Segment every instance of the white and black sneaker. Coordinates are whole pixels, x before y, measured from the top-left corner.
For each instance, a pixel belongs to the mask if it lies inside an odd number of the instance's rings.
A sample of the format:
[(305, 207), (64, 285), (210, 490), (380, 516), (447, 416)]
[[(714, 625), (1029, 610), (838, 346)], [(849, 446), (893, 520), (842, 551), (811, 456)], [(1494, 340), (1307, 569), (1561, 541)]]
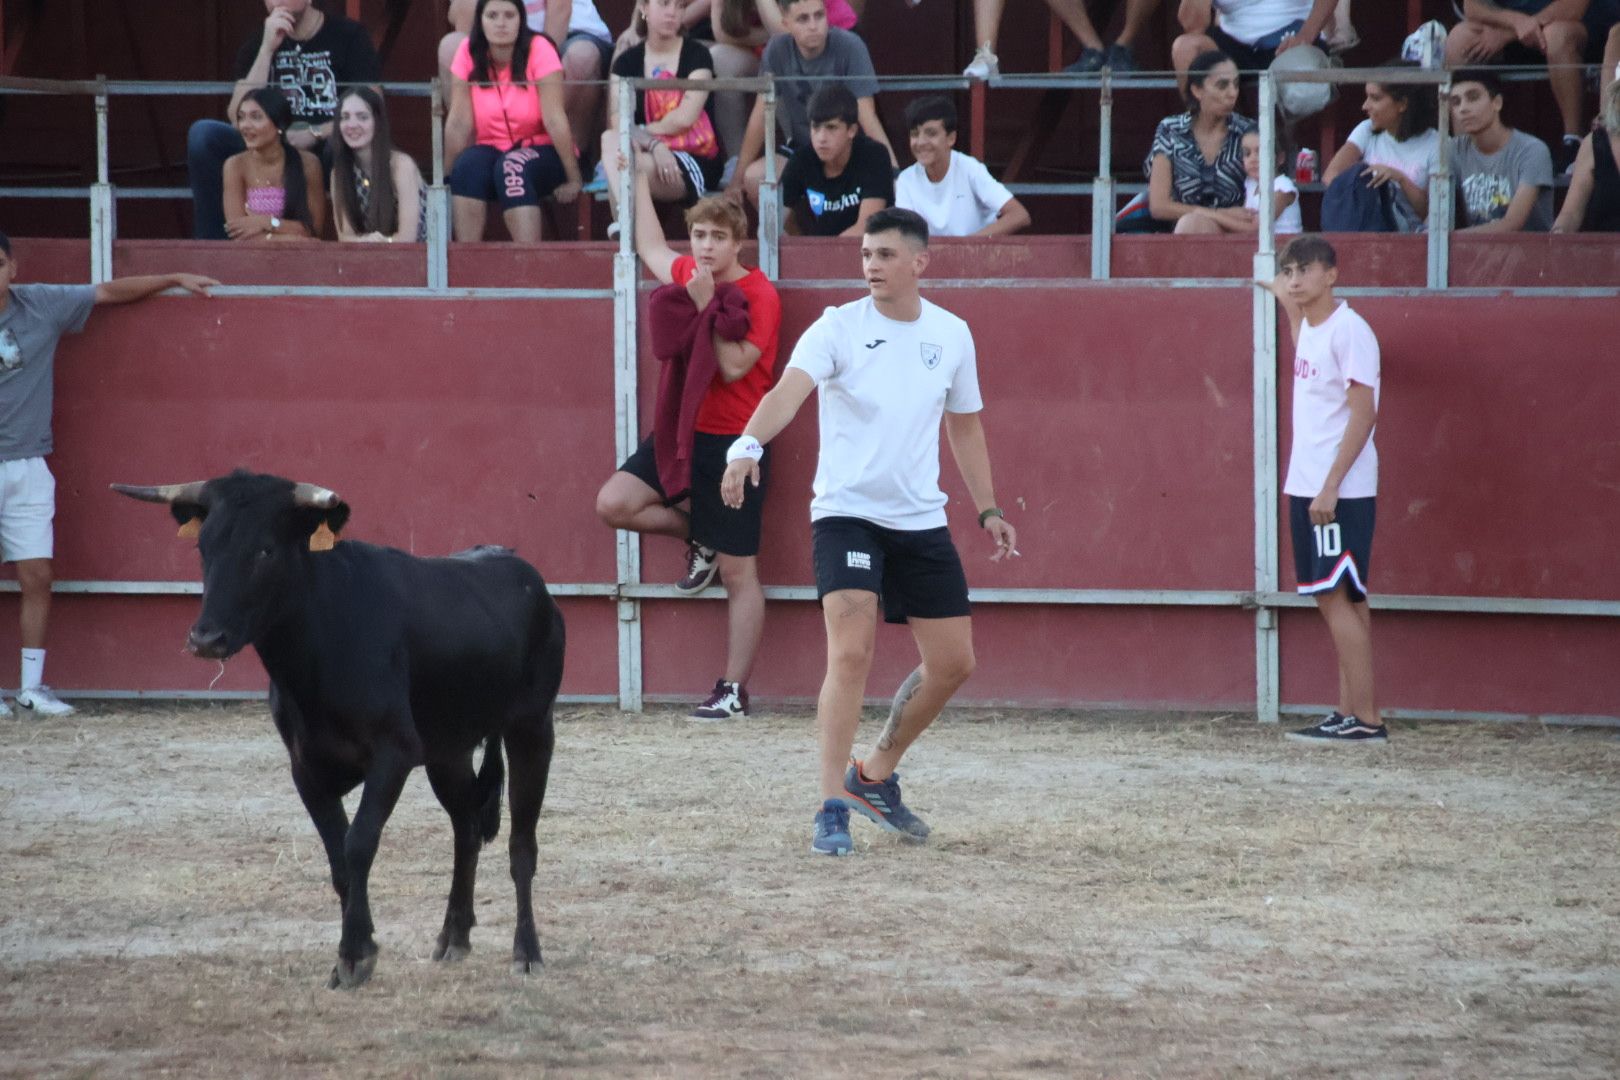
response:
[(676, 590), (682, 594), (690, 596), (700, 593), (711, 585), (718, 571), (718, 556), (716, 551), (693, 542), (688, 541), (687, 570), (684, 576), (675, 586)]
[(709, 697), (688, 716), (688, 720), (700, 722), (718, 722), (748, 715), (749, 699), (747, 691), (739, 684), (719, 679)]
[(1369, 742), (1381, 744), (1388, 742), (1386, 725), (1372, 725), (1363, 722), (1353, 715), (1347, 716), (1334, 711), (1319, 724), (1286, 733), (1287, 738), (1308, 743), (1352, 743)]
[(15, 697), (16, 704), (40, 717), (61, 717), (72, 715), (75, 711), (74, 707), (60, 700), (48, 687), (42, 685), (21, 690)]

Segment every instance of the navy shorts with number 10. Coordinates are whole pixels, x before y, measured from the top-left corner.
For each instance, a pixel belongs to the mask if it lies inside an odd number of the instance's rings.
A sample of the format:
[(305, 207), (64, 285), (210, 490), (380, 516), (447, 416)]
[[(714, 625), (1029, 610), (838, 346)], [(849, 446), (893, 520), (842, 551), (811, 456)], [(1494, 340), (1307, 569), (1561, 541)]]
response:
[(1312, 525), (1309, 514), (1310, 498), (1289, 495), (1290, 529), (1299, 594), (1308, 595), (1333, 592), (1343, 581), (1352, 602), (1365, 602), (1369, 585), (1370, 557), (1375, 521), (1375, 497), (1340, 499), (1336, 505), (1334, 521), (1326, 525)]

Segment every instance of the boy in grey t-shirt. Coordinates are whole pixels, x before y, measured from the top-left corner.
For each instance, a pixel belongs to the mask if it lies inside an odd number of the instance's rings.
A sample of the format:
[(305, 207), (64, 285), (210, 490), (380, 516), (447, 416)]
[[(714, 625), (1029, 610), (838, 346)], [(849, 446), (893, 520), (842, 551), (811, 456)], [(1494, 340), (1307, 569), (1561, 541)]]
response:
[[(785, 0), (781, 5), (788, 32), (771, 38), (761, 58), (761, 71), (777, 78), (777, 117), (780, 137), (792, 151), (810, 145), (809, 98), (832, 78), (838, 78), (856, 97), (860, 130), (886, 150), (892, 168), (898, 162), (874, 107), (878, 85), (869, 52), (858, 35), (827, 24), (825, 0)], [(759, 187), (764, 178), (764, 96), (756, 97), (741, 148), (726, 148), (736, 153), (737, 161), (725, 194), (740, 202), (744, 191), (757, 206)]]
[(1488, 70), (1458, 71), (1453, 77), (1450, 104), (1456, 129), (1461, 132), (1452, 142), (1453, 165), (1469, 230), (1502, 232), (1549, 231), (1553, 221), (1553, 172), (1550, 151), (1540, 139), (1510, 128), (1501, 121), (1502, 89), (1496, 75)]
[[(204, 296), (218, 282), (197, 275), (177, 274), (119, 278), (100, 285), (12, 285), (17, 272), (9, 239), (0, 232), (0, 558), (15, 564), (21, 592), (21, 680), (16, 702), (39, 716), (62, 716), (74, 711), (43, 685), (46, 631), (51, 593), (55, 483), (44, 459), (52, 450), (51, 421), (55, 351), (62, 334), (82, 331), (96, 303), (131, 303), (173, 286)], [(0, 717), (12, 711), (0, 700)]]

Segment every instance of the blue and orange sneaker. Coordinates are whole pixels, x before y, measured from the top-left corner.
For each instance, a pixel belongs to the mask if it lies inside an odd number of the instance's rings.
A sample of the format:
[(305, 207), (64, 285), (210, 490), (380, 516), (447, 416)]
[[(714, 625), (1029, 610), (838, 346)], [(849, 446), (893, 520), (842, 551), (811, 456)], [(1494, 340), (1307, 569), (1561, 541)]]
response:
[(815, 814), (815, 829), (811, 847), (812, 853), (835, 856), (849, 855), (854, 850), (849, 830), (849, 807), (843, 800), (829, 799), (824, 801), (823, 808)]
[(845, 775), (844, 784), (850, 808), (886, 830), (900, 833), (905, 839), (920, 843), (926, 840), (930, 832), (929, 826), (904, 806), (901, 797), (898, 773), (891, 774), (887, 779), (873, 782), (867, 779), (861, 771), (861, 762), (851, 757), (851, 763)]

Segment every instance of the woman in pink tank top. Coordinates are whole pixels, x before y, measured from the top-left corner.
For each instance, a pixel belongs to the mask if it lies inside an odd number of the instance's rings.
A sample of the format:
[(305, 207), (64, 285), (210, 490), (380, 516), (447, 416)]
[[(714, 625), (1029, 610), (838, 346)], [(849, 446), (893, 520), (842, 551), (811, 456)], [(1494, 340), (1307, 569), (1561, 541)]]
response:
[(224, 162), (224, 211), (228, 236), (234, 240), (320, 237), (325, 223), (325, 204), (321, 163), (315, 155), (295, 149), (285, 140), (285, 131), (292, 121), (291, 105), (277, 88), (262, 87), (247, 93), (237, 109), (237, 126), (247, 148)]

